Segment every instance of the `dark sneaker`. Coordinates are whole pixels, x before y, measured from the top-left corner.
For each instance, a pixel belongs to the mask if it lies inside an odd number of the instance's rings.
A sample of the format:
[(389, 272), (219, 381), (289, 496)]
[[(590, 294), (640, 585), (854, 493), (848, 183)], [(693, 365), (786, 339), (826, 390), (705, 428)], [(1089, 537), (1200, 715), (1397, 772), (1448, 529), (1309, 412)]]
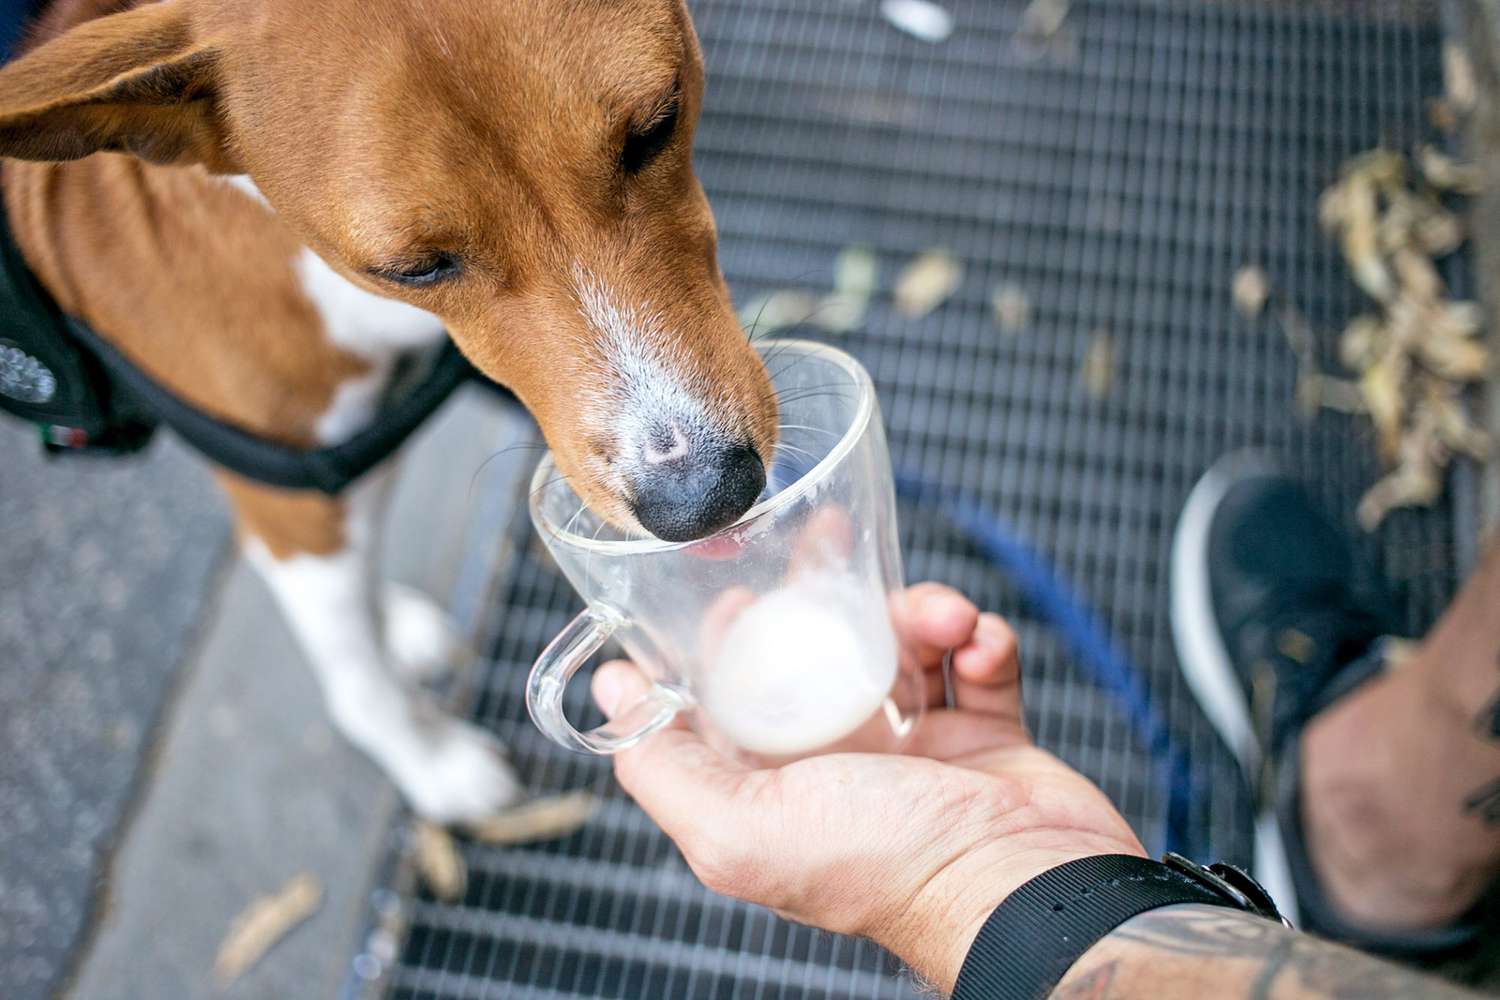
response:
[(1257, 456), (1239, 455), (1220, 461), (1195, 485), (1179, 521), (1172, 552), (1172, 625), (1181, 668), (1202, 709), (1239, 760), (1256, 799), (1254, 872), (1285, 914), (1304, 930), (1392, 956), (1435, 958), (1481, 945), (1481, 923), (1472, 912), (1448, 927), (1397, 933), (1377, 931), (1347, 923), (1324, 894), (1305, 846), (1301, 820), (1300, 736), (1310, 718), (1385, 669), (1387, 641), (1385, 598), (1361, 588), (1352, 544), (1293, 481)]
[(1351, 542), (1313, 503), (1296, 483), (1256, 456), (1236, 455), (1217, 463), (1195, 486), (1180, 517), (1172, 552), (1172, 628), (1181, 669), (1205, 714), (1238, 759), (1255, 796), (1257, 808), (1255, 873), (1286, 911), (1295, 912), (1297, 898), (1277, 817), (1277, 762), (1312, 715), (1383, 667), (1378, 642), (1387, 631), (1356, 588), (1356, 561)]

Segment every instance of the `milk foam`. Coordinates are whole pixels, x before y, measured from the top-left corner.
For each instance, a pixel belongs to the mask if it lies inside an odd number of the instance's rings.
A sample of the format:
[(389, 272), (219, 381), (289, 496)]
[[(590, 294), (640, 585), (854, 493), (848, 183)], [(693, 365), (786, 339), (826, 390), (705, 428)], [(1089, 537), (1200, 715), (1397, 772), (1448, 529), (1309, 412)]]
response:
[(845, 574), (820, 573), (805, 576), (756, 600), (735, 619), (697, 685), (700, 703), (714, 725), (736, 745), (758, 754), (787, 755), (808, 752), (828, 745), (854, 732), (874, 715), (890, 695), (897, 671), (896, 645), (889, 621), (885, 597), (878, 587)]

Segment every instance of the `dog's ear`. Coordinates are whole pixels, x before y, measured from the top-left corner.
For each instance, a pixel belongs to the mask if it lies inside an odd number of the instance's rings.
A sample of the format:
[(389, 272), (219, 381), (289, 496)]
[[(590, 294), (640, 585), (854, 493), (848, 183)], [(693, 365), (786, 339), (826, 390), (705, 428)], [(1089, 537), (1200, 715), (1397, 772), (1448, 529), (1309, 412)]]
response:
[(218, 172), (236, 172), (226, 139), (217, 90), (219, 57), (213, 46), (195, 38), (183, 0), (161, 0), (124, 12), (93, 19), (44, 43), (0, 71), (0, 155), (32, 160), (72, 160), (103, 151), (126, 152), (158, 163), (201, 163)]

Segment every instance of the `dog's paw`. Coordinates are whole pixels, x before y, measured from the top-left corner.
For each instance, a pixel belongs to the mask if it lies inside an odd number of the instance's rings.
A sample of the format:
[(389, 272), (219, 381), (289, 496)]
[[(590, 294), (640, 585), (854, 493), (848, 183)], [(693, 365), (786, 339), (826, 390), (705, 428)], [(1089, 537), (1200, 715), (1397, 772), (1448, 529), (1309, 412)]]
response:
[(418, 589), (392, 582), (386, 584), (384, 590), (385, 638), (393, 666), (401, 676), (414, 681), (435, 679), (447, 673), (465, 654), (465, 645), (452, 619), (434, 600)]
[(430, 822), (447, 825), (478, 821), (497, 814), (523, 798), (524, 789), (506, 759), (499, 743), (481, 729), (454, 719), (443, 719), (431, 733), (430, 752), (399, 780), (407, 800), (416, 813)]

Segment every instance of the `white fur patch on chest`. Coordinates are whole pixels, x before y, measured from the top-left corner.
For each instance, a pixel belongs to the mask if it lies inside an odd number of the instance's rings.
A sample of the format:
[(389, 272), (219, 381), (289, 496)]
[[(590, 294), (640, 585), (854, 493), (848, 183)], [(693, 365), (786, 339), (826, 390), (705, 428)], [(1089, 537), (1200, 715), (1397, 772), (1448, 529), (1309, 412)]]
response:
[[(367, 373), (340, 383), (328, 408), (317, 420), (316, 431), (320, 443), (335, 444), (351, 437), (371, 424), (398, 354), (437, 344), (446, 333), (437, 316), (402, 302), (371, 293), (348, 280), (311, 249), (303, 248), (291, 263), (303, 291), (321, 318), (326, 336), (333, 344), (367, 361), (372, 369)], [(225, 178), (226, 183), (275, 212), (253, 180), (244, 174)]]
[[(303, 248), (292, 263), (304, 293), (316, 308), (330, 340), (338, 346), (368, 360), (387, 360), (396, 353), (434, 344), (444, 335), (443, 324), (433, 314), (394, 299), (374, 294), (348, 280), (311, 249)], [(226, 183), (274, 212), (274, 208), (247, 174), (224, 177)]]
[(367, 374), (340, 383), (328, 409), (317, 419), (318, 440), (328, 445), (346, 440), (372, 424), (398, 354), (436, 344), (445, 334), (443, 324), (432, 314), (398, 301), (372, 294), (347, 280), (310, 249), (303, 249), (294, 264), (304, 291), (323, 320), (325, 333), (334, 344), (364, 359), (372, 368)]
[(224, 182), (247, 195), (268, 209), (272, 208), (268, 201), (253, 180), (247, 175), (241, 175), (223, 176)]
[(381, 397), (389, 379), (392, 366), (389, 362), (372, 362), (373, 367), (367, 374), (346, 380), (339, 384), (328, 407), (318, 418), (316, 424), (316, 435), (321, 444), (329, 445), (341, 443), (373, 424)]

